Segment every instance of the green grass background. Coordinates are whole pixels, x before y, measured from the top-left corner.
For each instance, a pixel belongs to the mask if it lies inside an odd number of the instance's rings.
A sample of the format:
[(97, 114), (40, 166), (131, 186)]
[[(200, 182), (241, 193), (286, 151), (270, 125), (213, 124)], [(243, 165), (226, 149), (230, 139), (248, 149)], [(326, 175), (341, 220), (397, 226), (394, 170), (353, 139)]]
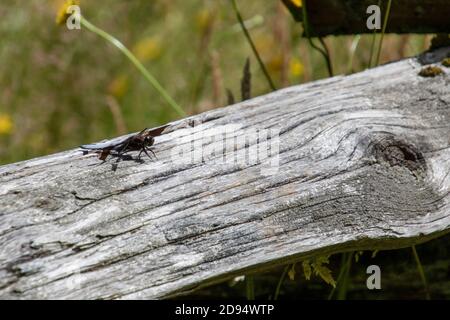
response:
[[(0, 130), (0, 164), (10, 163), (75, 147), (81, 144), (91, 142), (161, 124), (176, 119), (177, 115), (118, 50), (88, 30), (68, 30), (54, 22), (61, 0), (2, 0), (0, 6), (0, 117), (7, 118), (10, 126)], [(144, 64), (189, 115), (226, 105), (226, 88), (231, 89), (238, 100), (241, 74), (246, 58), (251, 56), (253, 97), (270, 91), (239, 26), (229, 0), (152, 0), (107, 0), (103, 1), (81, 1), (82, 14), (93, 23), (115, 36), (131, 49), (140, 45), (144, 53)], [(328, 77), (323, 59), (301, 36), (301, 25), (295, 23), (280, 1), (245, 0), (237, 2), (258, 50), (278, 88)], [(371, 35), (363, 35), (353, 58), (353, 65), (349, 68), (353, 36), (326, 38), (336, 75), (365, 69), (369, 60)], [(424, 50), (429, 42), (429, 36), (389, 35), (385, 37), (381, 62), (389, 61), (416, 54)]]

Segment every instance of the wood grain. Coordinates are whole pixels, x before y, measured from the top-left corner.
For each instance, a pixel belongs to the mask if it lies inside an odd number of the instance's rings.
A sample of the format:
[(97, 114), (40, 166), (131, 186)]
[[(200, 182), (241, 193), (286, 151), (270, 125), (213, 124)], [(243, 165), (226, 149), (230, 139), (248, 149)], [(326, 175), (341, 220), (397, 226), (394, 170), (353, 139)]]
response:
[[(157, 140), (153, 148), (159, 160), (146, 162), (122, 161), (114, 172), (110, 161), (102, 165), (95, 154), (84, 155), (77, 149), (0, 167), (0, 297), (10, 299), (141, 299), (170, 297), (238, 275), (312, 256), (348, 250), (399, 248), (426, 241), (448, 232), (450, 227), (450, 110), (449, 69), (443, 67), (444, 74), (429, 78), (417, 76), (422, 66), (415, 57), (348, 76), (341, 76), (288, 88), (234, 105), (173, 122)], [(204, 141), (195, 138), (202, 134), (227, 125), (237, 126), (231, 135), (245, 135), (252, 130), (279, 129), (279, 165), (271, 175), (264, 172), (264, 163), (246, 164), (220, 161), (223, 155), (207, 156), (201, 161), (181, 161), (174, 151), (184, 145), (189, 151), (214, 147), (223, 148), (220, 139)], [(449, 47), (422, 57), (421, 61), (438, 61), (450, 52)], [(250, 139), (239, 150), (250, 150), (258, 141)], [(227, 150), (226, 155), (237, 155), (239, 151)]]

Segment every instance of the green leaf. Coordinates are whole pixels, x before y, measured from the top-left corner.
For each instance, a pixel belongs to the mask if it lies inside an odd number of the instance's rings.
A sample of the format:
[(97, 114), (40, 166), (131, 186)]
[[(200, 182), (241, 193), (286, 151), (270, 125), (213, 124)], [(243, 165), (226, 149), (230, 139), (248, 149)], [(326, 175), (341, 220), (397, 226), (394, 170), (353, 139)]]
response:
[(331, 270), (327, 267), (323, 265), (330, 263), (327, 256), (323, 256), (315, 259), (315, 260), (312, 264), (312, 268), (314, 269), (314, 273), (319, 276), (327, 283), (333, 286), (334, 287), (336, 287), (336, 283), (331, 273)]
[(359, 257), (362, 256), (363, 252), (364, 251), (358, 251), (357, 253), (356, 251), (354, 258), (355, 256), (355, 261), (356, 263), (359, 262)]
[(378, 253), (378, 250), (374, 250), (376, 251), (373, 251), (371, 258), (375, 258), (377, 253)]
[(309, 260), (304, 260), (302, 263), (304, 275), (306, 280), (310, 280), (312, 272), (312, 271)]
[(294, 264), (296, 263), (292, 264), (291, 268), (288, 273), (288, 275), (291, 281), (293, 281), (295, 278), (296, 271), (295, 270), (295, 265), (297, 264)]

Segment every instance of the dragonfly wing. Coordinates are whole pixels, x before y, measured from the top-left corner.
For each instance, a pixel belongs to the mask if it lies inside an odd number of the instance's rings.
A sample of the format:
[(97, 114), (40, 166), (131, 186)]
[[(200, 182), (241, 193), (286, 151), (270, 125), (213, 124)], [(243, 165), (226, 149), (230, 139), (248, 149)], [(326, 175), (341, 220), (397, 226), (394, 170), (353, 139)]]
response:
[(146, 134), (144, 135), (156, 136), (160, 135), (168, 125), (164, 125), (150, 130), (146, 129), (143, 130), (137, 134), (135, 133), (130, 134), (114, 139), (102, 142), (90, 144), (82, 145), (81, 144), (80, 148), (90, 150), (100, 150), (107, 149), (118, 150), (126, 144), (129, 140), (131, 138), (136, 136)]
[(117, 147), (123, 144), (129, 137), (129, 135), (123, 137), (103, 142), (95, 143), (91, 144), (81, 145), (80, 148), (85, 149), (93, 150), (112, 149)]
[(155, 137), (161, 135), (163, 132), (169, 125), (165, 125), (158, 127), (150, 130), (146, 129), (146, 133), (151, 136)]
[(99, 150), (108, 148), (112, 148), (114, 145), (110, 142), (106, 142), (102, 143), (96, 143), (84, 145), (81, 145), (80, 148), (84, 149), (95, 150)]

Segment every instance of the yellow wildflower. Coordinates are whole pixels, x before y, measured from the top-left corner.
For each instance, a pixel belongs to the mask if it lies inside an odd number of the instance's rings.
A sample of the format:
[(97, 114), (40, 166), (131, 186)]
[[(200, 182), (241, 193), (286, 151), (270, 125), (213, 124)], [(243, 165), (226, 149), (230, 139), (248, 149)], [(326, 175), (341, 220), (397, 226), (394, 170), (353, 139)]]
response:
[(281, 53), (277, 53), (279, 54), (275, 54), (270, 57), (267, 62), (267, 67), (270, 73), (274, 73), (281, 72), (283, 65), (283, 57)]
[(139, 60), (143, 62), (153, 60), (159, 57), (161, 53), (161, 42), (159, 38), (157, 37), (148, 37), (139, 41), (134, 47), (132, 51), (136, 56)]
[(108, 87), (108, 93), (112, 95), (117, 98), (120, 98), (124, 96), (128, 89), (128, 76), (126, 75), (119, 75), (112, 80)]
[(201, 31), (203, 31), (209, 28), (210, 28), (211, 25), (213, 21), (213, 16), (210, 10), (204, 8), (198, 12), (195, 17), (196, 23), (197, 28)]
[(297, 7), (302, 7), (302, 0), (291, 0), (289, 1)]
[(11, 133), (13, 127), (13, 123), (11, 118), (9, 115), (5, 114), (0, 114), (0, 135), (7, 135)]
[(75, 5), (79, 5), (79, 1), (77, 0), (66, 0), (60, 7), (57, 14), (56, 18), (56, 22), (58, 25), (62, 25), (66, 23), (67, 19), (72, 15), (69, 13), (68, 12), (68, 8), (71, 6)]
[(294, 57), (294, 58), (291, 59), (289, 65), (289, 69), (290, 75), (294, 77), (298, 77), (302, 75), (304, 71), (304, 66), (299, 59)]
[[(278, 44), (273, 38), (273, 37), (266, 33), (257, 33), (254, 40), (256, 48), (258, 49), (258, 51), (263, 58), (267, 58), (273, 55), (274, 49), (275, 47), (276, 49)], [(268, 59), (263, 59), (266, 60)]]

